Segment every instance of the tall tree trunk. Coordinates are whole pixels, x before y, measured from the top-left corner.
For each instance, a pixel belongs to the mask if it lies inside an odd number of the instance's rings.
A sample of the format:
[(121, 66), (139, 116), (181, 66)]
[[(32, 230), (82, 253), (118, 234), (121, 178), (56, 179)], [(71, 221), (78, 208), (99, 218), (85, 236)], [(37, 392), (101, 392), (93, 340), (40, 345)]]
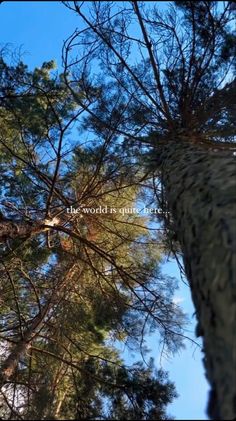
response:
[(234, 419), (236, 415), (236, 340), (235, 336), (236, 328), (236, 172), (235, 157), (232, 151), (207, 150), (200, 146), (192, 145), (186, 142), (179, 142), (167, 145), (160, 155), (160, 160), (166, 199), (173, 218), (174, 231), (182, 247), (184, 264), (189, 281), (198, 322), (198, 333), (202, 335), (205, 355), (204, 362), (207, 377), (212, 387), (208, 410), (210, 416), (219, 419)]
[(61, 407), (65, 399), (66, 395), (66, 393), (68, 392), (64, 391), (59, 398), (59, 400), (58, 400), (55, 412), (55, 419), (60, 419), (59, 417), (60, 415)]
[(0, 388), (11, 378), (14, 373), (22, 356), (24, 355), (31, 345), (30, 342), (37, 334), (38, 331), (43, 324), (46, 316), (51, 307), (50, 303), (45, 305), (41, 312), (35, 317), (30, 326), (24, 333), (23, 338), (17, 343), (4, 362), (1, 367), (0, 376)]
[(23, 332), (23, 336), (13, 347), (5, 361), (1, 364), (0, 371), (0, 388), (13, 376), (19, 363), (20, 359), (24, 356), (31, 345), (31, 341), (38, 335), (38, 333), (44, 324), (47, 317), (53, 306), (57, 306), (61, 299), (60, 291), (65, 291), (66, 287), (71, 286), (74, 279), (78, 279), (78, 277), (82, 272), (78, 267), (78, 263), (73, 263), (73, 264), (61, 281), (57, 285), (55, 289), (51, 294), (46, 303), (41, 309), (41, 310), (37, 315), (32, 321), (28, 328)]

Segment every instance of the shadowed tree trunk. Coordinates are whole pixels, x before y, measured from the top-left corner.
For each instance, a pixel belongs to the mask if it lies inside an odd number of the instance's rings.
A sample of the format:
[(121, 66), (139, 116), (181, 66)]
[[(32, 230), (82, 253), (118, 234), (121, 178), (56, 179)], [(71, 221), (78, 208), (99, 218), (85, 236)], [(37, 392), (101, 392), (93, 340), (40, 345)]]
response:
[(220, 419), (234, 419), (236, 412), (236, 342), (235, 338), (236, 326), (236, 174), (235, 157), (232, 151), (206, 150), (200, 147), (183, 142), (168, 144), (161, 156), (162, 175), (165, 188), (165, 197), (168, 201), (169, 209), (174, 219), (173, 228), (182, 247), (184, 264), (190, 284), (198, 322), (198, 335), (203, 337), (205, 355), (204, 362), (207, 376), (213, 388), (209, 405), (209, 416)]
[(0, 241), (2, 241), (8, 239), (13, 239), (27, 237), (32, 235), (35, 234), (46, 231), (50, 229), (50, 226), (54, 225), (54, 221), (44, 220), (46, 221), (28, 222), (20, 222), (7, 219), (3, 219), (1, 220), (0, 221)]
[(49, 314), (52, 310), (53, 306), (57, 306), (61, 299), (60, 292), (64, 290), (66, 286), (71, 284), (75, 275), (78, 276), (82, 273), (78, 271), (78, 264), (73, 264), (66, 275), (64, 277), (61, 282), (59, 282), (46, 303), (40, 310), (39, 312), (31, 322), (26, 330), (22, 332), (22, 336), (20, 340), (13, 346), (8, 356), (5, 360), (1, 365), (0, 370), (0, 388), (6, 384), (9, 380), (14, 375), (19, 363), (21, 358), (25, 356), (27, 351), (31, 346), (31, 341), (37, 336), (45, 322)]
[(35, 318), (32, 322), (29, 328), (24, 332), (23, 337), (15, 346), (12, 350), (7, 358), (2, 365), (0, 375), (0, 388), (13, 376), (21, 358), (24, 356), (31, 345), (31, 340), (36, 336), (38, 331), (44, 322), (44, 320), (51, 306), (47, 304), (39, 314)]

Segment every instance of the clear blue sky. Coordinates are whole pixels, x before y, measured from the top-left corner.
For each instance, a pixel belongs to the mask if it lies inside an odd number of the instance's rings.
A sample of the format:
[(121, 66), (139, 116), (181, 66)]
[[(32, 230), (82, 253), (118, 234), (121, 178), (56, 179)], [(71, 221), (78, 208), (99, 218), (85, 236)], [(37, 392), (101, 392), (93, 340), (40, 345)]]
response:
[[(61, 61), (61, 50), (63, 41), (80, 25), (78, 18), (70, 11), (58, 1), (5, 1), (0, 6), (0, 47), (10, 44), (12, 48), (17, 48), (21, 47), (22, 59), (32, 68), (52, 59), (55, 59), (60, 67)], [(198, 350), (187, 344), (187, 349), (169, 360), (162, 360), (163, 368), (169, 371), (170, 380), (174, 381), (180, 396), (169, 408), (168, 412), (175, 416), (176, 420), (203, 420), (207, 419), (205, 412), (207, 397), (208, 385), (205, 379), (202, 363), (203, 354)], [(194, 312), (190, 297), (189, 289), (180, 280), (180, 288), (177, 292), (176, 296), (182, 301), (181, 305), (191, 318)], [(175, 263), (171, 262), (164, 265), (163, 269), (165, 273), (179, 278), (178, 270)], [(152, 339), (149, 344), (152, 348), (152, 353), (156, 361), (159, 365), (159, 359), (157, 347), (155, 343), (155, 339)], [(194, 332), (194, 320), (192, 324), (189, 328)]]

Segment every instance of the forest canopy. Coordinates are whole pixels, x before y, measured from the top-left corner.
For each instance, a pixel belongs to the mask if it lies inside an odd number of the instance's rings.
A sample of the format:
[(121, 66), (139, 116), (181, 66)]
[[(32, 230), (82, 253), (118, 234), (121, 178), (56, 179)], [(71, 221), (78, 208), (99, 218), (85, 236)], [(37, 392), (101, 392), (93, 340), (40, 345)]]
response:
[[(78, 17), (79, 29), (74, 30), (62, 46), (62, 70), (53, 59), (29, 70), (22, 57), (2, 47), (0, 58), (0, 247), (1, 258), (0, 269), (1, 314), (0, 329), (1, 368), (0, 375), (0, 417), (6, 419), (169, 419), (166, 406), (178, 395), (166, 372), (149, 360), (146, 337), (155, 332), (159, 342), (160, 353), (168, 355), (181, 350), (187, 337), (187, 317), (173, 298), (178, 284), (175, 279), (160, 272), (164, 256), (174, 257), (191, 290), (197, 318), (196, 335), (203, 337), (204, 363), (211, 390), (208, 409), (209, 416), (218, 419), (232, 418), (235, 414), (234, 350), (235, 312), (235, 176), (235, 32), (233, 26), (234, 2), (194, 1), (169, 2), (162, 8), (155, 2), (64, 2), (60, 5)], [(122, 357), (121, 344), (140, 354), (140, 361), (130, 364)]]
[(1, 183), (3, 187), (1, 193), (1, 336), (2, 368), (1, 376), (2, 392), (2, 416), (17, 419), (32, 417), (39, 420), (48, 417), (75, 419), (96, 418), (117, 419), (126, 415), (130, 419), (165, 419), (165, 407), (176, 395), (173, 384), (168, 381), (163, 370), (156, 371), (152, 364), (147, 366), (141, 363), (128, 367), (119, 355), (116, 343), (123, 342), (133, 349), (145, 351), (145, 334), (158, 329), (164, 348), (174, 351), (182, 347), (183, 326), (186, 318), (172, 299), (177, 284), (174, 279), (161, 274), (159, 267), (164, 246), (156, 228), (149, 230), (151, 216), (130, 212), (151, 188), (151, 181), (142, 186), (139, 181), (145, 178), (142, 169), (129, 154), (121, 153), (121, 142), (112, 143), (106, 138), (86, 140), (84, 134), (77, 136), (80, 129), (82, 109), (78, 106), (63, 80), (63, 75), (56, 73), (54, 61), (45, 64), (31, 72), (22, 62), (14, 64), (2, 55), (1, 62), (1, 104), (0, 115)]

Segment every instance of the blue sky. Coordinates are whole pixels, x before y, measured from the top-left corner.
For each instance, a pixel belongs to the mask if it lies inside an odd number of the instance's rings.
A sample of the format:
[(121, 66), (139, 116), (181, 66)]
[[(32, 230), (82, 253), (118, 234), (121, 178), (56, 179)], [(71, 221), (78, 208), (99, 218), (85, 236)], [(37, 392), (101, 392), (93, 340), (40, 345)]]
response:
[[(0, 6), (0, 48), (8, 44), (12, 48), (18, 49), (20, 47), (23, 61), (27, 63), (31, 68), (38, 66), (43, 62), (55, 59), (60, 67), (61, 61), (61, 52), (63, 41), (66, 40), (75, 29), (80, 26), (80, 22), (76, 15), (67, 9), (58, 1), (5, 1)], [(186, 349), (172, 358), (162, 360), (163, 368), (169, 371), (170, 380), (175, 382), (179, 396), (169, 408), (168, 412), (175, 416), (176, 419), (183, 420), (203, 420), (207, 419), (205, 412), (207, 397), (208, 385), (205, 379), (202, 363), (203, 354), (188, 343)], [(194, 309), (191, 302), (189, 288), (180, 281), (180, 287), (176, 294), (176, 298), (180, 300), (182, 306), (192, 320), (192, 323), (189, 329), (194, 332), (194, 321), (193, 317)], [(177, 266), (174, 262), (170, 262), (163, 265), (163, 271), (169, 275), (179, 278)], [(154, 337), (148, 342), (152, 349), (152, 354), (159, 365), (159, 354), (157, 344)]]

